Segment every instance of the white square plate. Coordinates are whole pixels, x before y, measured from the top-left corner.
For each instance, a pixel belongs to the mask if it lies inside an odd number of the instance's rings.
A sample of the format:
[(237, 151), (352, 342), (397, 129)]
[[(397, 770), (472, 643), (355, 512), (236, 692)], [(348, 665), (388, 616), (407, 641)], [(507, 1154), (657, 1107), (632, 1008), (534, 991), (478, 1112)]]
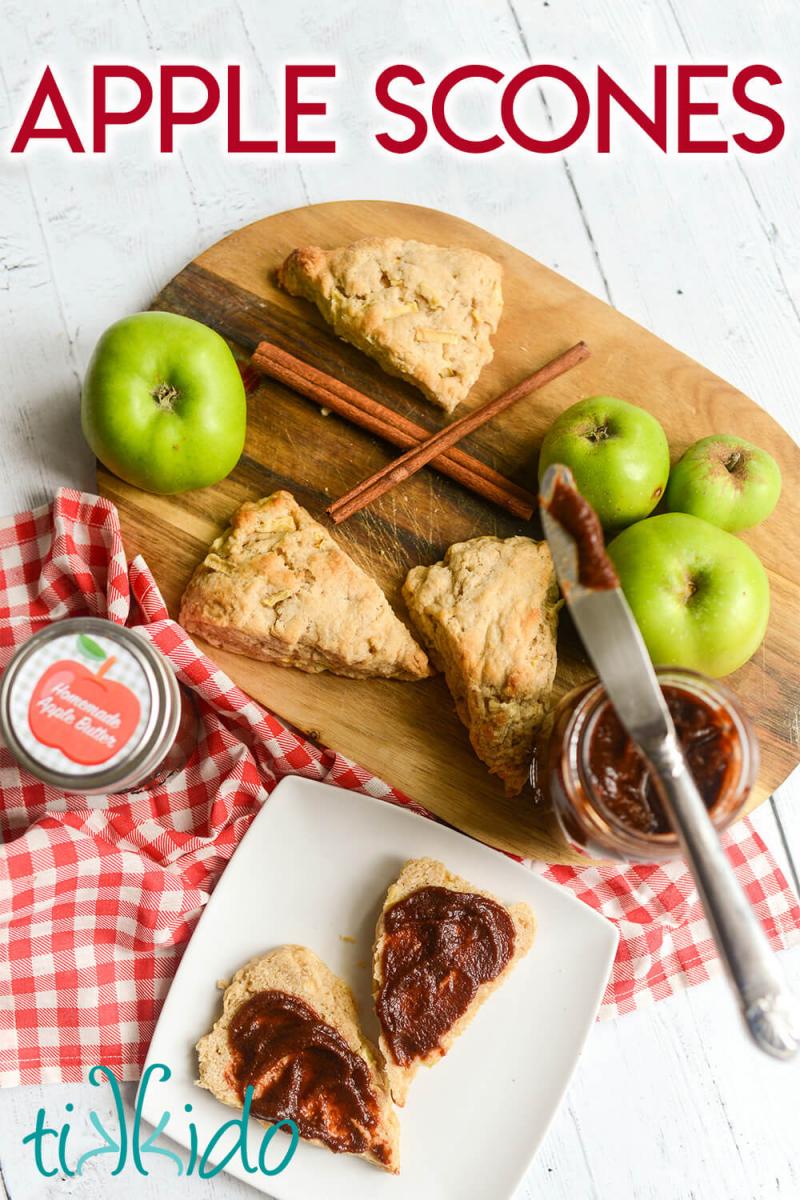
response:
[[(145, 1096), (144, 1119), (155, 1124), (166, 1109), (171, 1113), (167, 1134), (188, 1148), (190, 1119), (183, 1106), (190, 1102), (201, 1148), (234, 1112), (194, 1085), (197, 1069), (194, 1044), (222, 1012), (216, 980), (227, 979), (248, 959), (284, 942), (306, 944), (353, 987), (366, 1033), (377, 1041), (369, 965), (373, 933), (386, 889), (408, 858), (429, 856), (506, 902), (529, 901), (539, 925), (534, 945), (441, 1063), (416, 1075), (405, 1109), (398, 1110), (401, 1126), (401, 1174), (393, 1177), (364, 1161), (301, 1143), (286, 1169), (279, 1176), (246, 1175), (237, 1155), (228, 1170), (278, 1200), (455, 1200), (485, 1200), (489, 1176), (493, 1200), (509, 1198), (524, 1174), (560, 1102), (600, 1003), (617, 946), (617, 929), (568, 893), (495, 851), (455, 831), (383, 801), (298, 778), (287, 778), (277, 787), (241, 843), (213, 893), (180, 964), (157, 1025), (146, 1061), (167, 1064), (173, 1072), (171, 1080), (151, 1085)], [(256, 1163), (264, 1127), (251, 1120), (250, 1159)], [(267, 1160), (280, 1161), (280, 1133)]]

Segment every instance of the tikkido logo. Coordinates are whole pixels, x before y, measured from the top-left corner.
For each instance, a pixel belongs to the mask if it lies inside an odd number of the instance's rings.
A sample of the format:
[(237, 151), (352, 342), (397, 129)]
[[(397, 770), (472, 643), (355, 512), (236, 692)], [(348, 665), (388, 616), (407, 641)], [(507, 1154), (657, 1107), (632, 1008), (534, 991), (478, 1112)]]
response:
[[(132, 1114), (126, 1112), (120, 1086), (112, 1070), (104, 1065), (93, 1066), (88, 1075), (90, 1085), (98, 1087), (106, 1081), (111, 1087), (114, 1125), (107, 1129), (95, 1110), (89, 1112), (89, 1121), (101, 1140), (99, 1144), (83, 1152), (71, 1166), (69, 1162), (68, 1143), (72, 1126), (67, 1120), (58, 1129), (47, 1125), (47, 1114), (43, 1107), (38, 1110), (34, 1129), (21, 1139), (24, 1145), (32, 1144), (36, 1169), (43, 1176), (80, 1177), (87, 1162), (98, 1159), (114, 1163), (111, 1176), (119, 1175), (128, 1168), (148, 1177), (146, 1161), (155, 1157), (172, 1161), (179, 1176), (196, 1176), (204, 1180), (213, 1178), (238, 1156), (244, 1171), (250, 1175), (274, 1176), (283, 1172), (292, 1160), (299, 1141), (299, 1132), (294, 1120), (282, 1119), (264, 1130), (255, 1165), (250, 1160), (248, 1145), (248, 1125), (253, 1095), (253, 1086), (246, 1087), (241, 1115), (223, 1123), (201, 1150), (198, 1130), (193, 1120), (188, 1121), (188, 1159), (184, 1159), (176, 1150), (158, 1145), (157, 1140), (162, 1134), (169, 1136), (170, 1111), (163, 1111), (154, 1129), (149, 1133), (142, 1128), (144, 1101), (152, 1080), (166, 1082), (173, 1074), (165, 1064), (153, 1063), (144, 1072)], [(267, 1164), (272, 1138), (279, 1129), (290, 1134), (289, 1145), (276, 1165)], [(220, 1146), (228, 1133), (234, 1133), (233, 1143), (226, 1151)], [(66, 1103), (65, 1110), (72, 1114), (75, 1105)], [(185, 1103), (184, 1112), (192, 1112), (192, 1103)]]

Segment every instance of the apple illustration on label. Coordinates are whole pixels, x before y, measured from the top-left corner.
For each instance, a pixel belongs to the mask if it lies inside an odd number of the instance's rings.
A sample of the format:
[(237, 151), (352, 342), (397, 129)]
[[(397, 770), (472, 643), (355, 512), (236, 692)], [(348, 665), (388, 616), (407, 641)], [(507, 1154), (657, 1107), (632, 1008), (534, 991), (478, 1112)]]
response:
[[(139, 722), (140, 706), (138, 699), (127, 685), (104, 677), (115, 660), (114, 656), (106, 658), (96, 672), (76, 660), (64, 659), (51, 664), (44, 672), (34, 687), (28, 707), (28, 722), (33, 736), (43, 745), (60, 750), (70, 761), (90, 768), (107, 762), (127, 744)], [(99, 655), (86, 648), (95, 658), (105, 653), (93, 642)]]
[(573, 404), (558, 416), (544, 437), (539, 460), (539, 482), (552, 462), (560, 462), (570, 467), (578, 489), (596, 511), (603, 527), (608, 530), (618, 530), (649, 515), (659, 502), (667, 484), (670, 463), (668, 443), (662, 427), (654, 416), (642, 408), (623, 400), (608, 396), (595, 396)]
[(745, 530), (763, 521), (775, 508), (781, 492), (781, 472), (773, 457), (755, 445), (733, 435), (721, 434), (706, 437), (691, 445), (671, 471), (665, 501), (670, 511), (685, 512), (704, 519), (728, 531)]
[(766, 571), (753, 551), (739, 538), (699, 518), (683, 513), (664, 513), (631, 526), (612, 541), (607, 549), (654, 664), (684, 667), (717, 677), (726, 675), (743, 665), (755, 652), (764, 638), (769, 615), (770, 593)]

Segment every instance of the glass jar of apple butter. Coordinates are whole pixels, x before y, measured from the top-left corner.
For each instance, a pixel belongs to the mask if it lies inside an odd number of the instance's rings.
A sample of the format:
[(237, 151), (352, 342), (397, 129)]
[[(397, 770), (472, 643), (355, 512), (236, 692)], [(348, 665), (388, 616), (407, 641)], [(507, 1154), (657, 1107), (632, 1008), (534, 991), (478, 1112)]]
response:
[[(550, 723), (540, 732), (535, 749), (531, 777), (538, 799), (551, 802), (561, 829), (572, 847), (592, 857), (651, 862), (680, 857), (679, 843), (662, 806), (645, 761), (620, 722), (600, 681), (595, 679), (565, 695), (555, 710)], [(743, 812), (758, 771), (759, 749), (752, 725), (731, 691), (717, 681), (684, 669), (660, 668), (656, 671), (687, 761), (712, 820), (721, 833)]]

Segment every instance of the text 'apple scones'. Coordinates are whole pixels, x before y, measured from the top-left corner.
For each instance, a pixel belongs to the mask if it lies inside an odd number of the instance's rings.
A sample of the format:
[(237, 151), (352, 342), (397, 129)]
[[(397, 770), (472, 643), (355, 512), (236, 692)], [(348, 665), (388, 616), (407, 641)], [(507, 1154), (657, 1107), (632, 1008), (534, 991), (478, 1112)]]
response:
[(491, 338), (498, 326), (502, 310), (501, 267), (482, 252), (462, 248), (437, 246), (398, 238), (369, 238), (329, 250), (310, 245), (294, 250), (278, 271), (279, 284), (292, 294), (313, 302), (338, 335), (375, 359), (387, 371), (416, 386), (432, 402), (450, 413), (468, 394), (483, 368), (493, 357)]
[(229, 529), (213, 543), (204, 561), (198, 566), (181, 600), (180, 623), (212, 644), (237, 653), (310, 672), (328, 671), (355, 678), (378, 677), (418, 680), (432, 674), (425, 653), (393, 611), (380, 588), (287, 491), (279, 491), (259, 501), (244, 503), (234, 515)]

